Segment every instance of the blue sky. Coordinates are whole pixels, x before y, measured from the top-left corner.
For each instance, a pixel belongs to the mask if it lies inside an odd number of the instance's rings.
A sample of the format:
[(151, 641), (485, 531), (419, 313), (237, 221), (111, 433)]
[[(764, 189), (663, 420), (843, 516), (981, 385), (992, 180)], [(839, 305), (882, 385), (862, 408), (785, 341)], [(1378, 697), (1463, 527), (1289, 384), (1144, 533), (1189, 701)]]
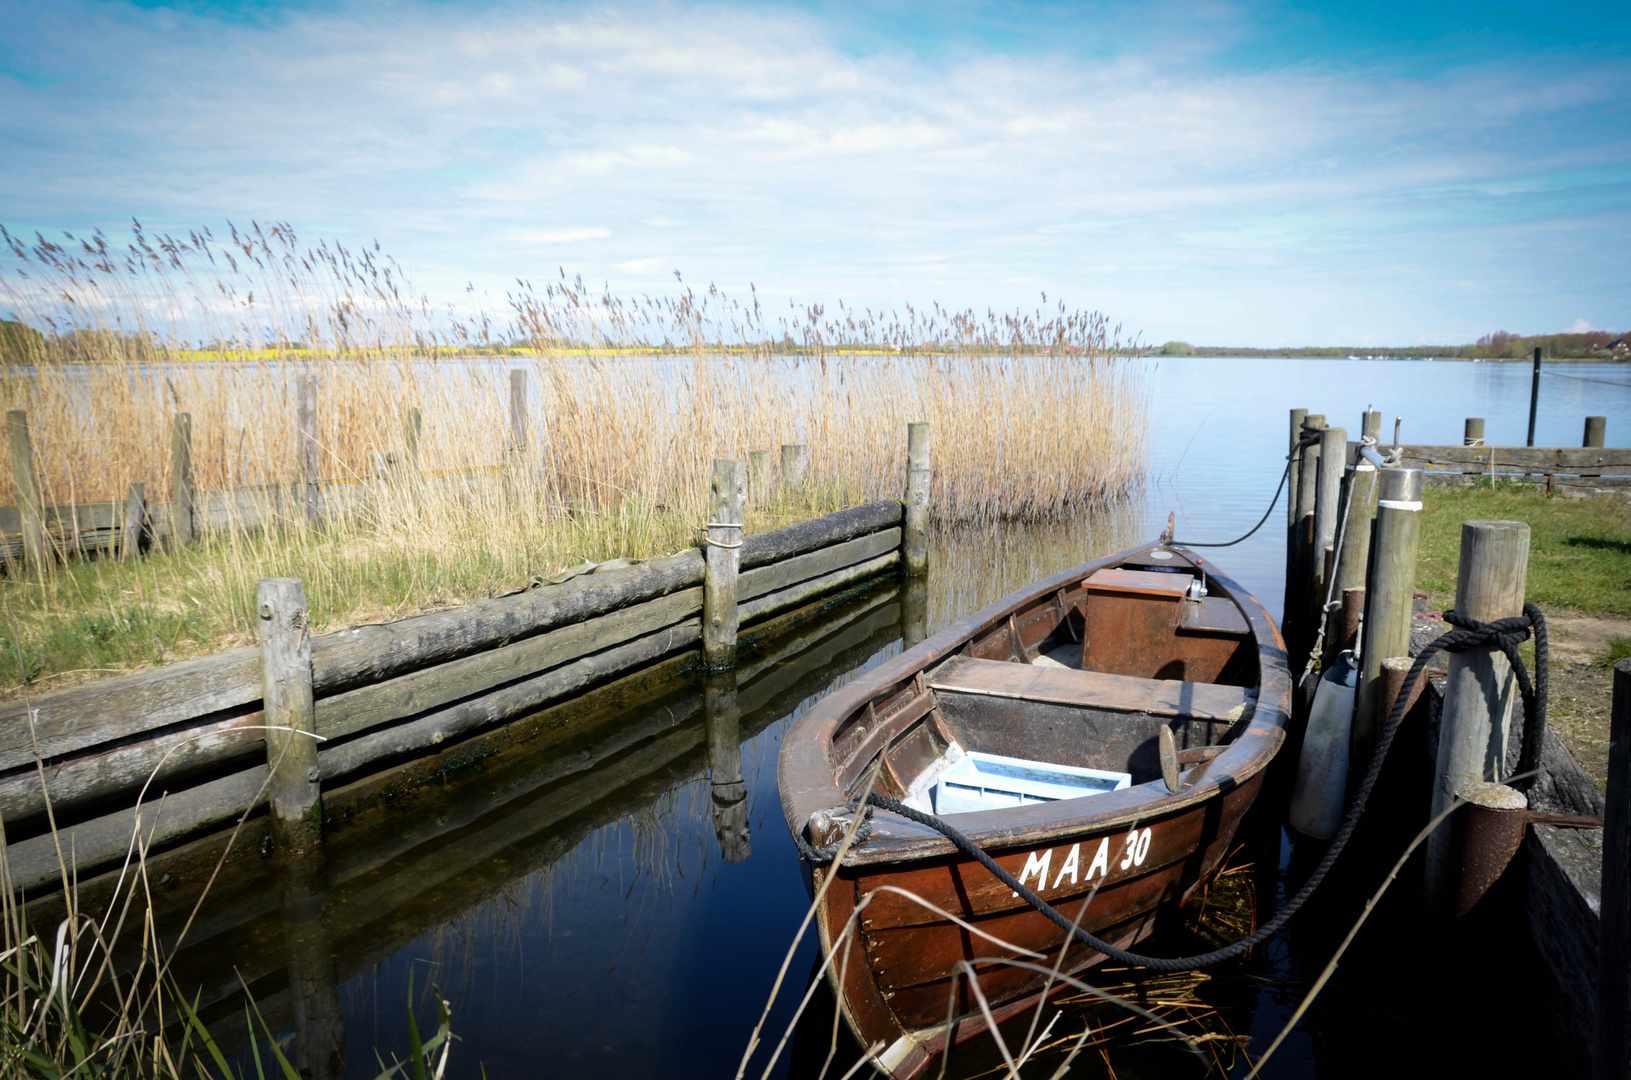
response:
[(1631, 4), (1542, 4), (678, 4), (271, 2), (245, 3), (0, 2), (0, 221), (15, 232), (119, 228), (133, 217), (156, 229), (285, 219), (305, 236), (379, 242), (432, 297), (457, 302), (468, 284), (498, 300), (515, 277), (552, 278), (558, 266), (626, 293), (671, 291), (674, 276), (779, 300), (1033, 308), (1041, 294), (1101, 310), (1144, 339), (1233, 344), (1456, 343), (1489, 331), (1631, 330)]

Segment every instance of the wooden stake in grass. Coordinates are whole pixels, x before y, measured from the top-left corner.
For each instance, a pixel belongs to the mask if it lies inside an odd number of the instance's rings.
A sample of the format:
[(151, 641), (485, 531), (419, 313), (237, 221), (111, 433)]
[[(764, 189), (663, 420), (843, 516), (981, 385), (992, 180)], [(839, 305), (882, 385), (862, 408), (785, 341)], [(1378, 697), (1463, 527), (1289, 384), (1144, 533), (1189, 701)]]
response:
[(13, 480), (17, 496), (22, 528), (24, 563), (31, 573), (42, 574), (48, 566), (39, 493), (34, 467), (27, 413), (21, 409), (7, 412), (7, 425)]
[(170, 550), (179, 550), (191, 544), (194, 531), (193, 527), (194, 481), (193, 467), (191, 413), (179, 412), (172, 419), (171, 462)]
[(748, 456), (749, 496), (749, 505), (756, 510), (762, 510), (768, 507), (771, 501), (773, 488), (773, 478), (770, 452), (766, 450), (750, 450)]
[(295, 856), (311, 852), (322, 843), (322, 825), (319, 772), (314, 725), (310, 633), (304, 586), (298, 578), (262, 578), (257, 595), (262, 666), (263, 706), (267, 725), (266, 746), (272, 776), (270, 787), (274, 840), (280, 850)]
[(781, 496), (784, 500), (797, 493), (802, 491), (807, 480), (808, 466), (808, 447), (803, 444), (782, 444), (780, 454), (780, 486)]
[(297, 378), (298, 457), (304, 521), (309, 526), (316, 525), (318, 518), (319, 445), (317, 431), (317, 394), (316, 375), (302, 375)]

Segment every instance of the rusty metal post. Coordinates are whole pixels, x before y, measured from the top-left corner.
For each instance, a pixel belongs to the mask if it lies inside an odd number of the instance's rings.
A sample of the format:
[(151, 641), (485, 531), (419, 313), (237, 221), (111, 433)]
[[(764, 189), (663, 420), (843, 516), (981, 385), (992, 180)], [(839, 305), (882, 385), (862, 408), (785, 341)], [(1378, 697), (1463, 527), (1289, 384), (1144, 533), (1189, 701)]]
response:
[(1479, 782), (1461, 789), (1457, 794), (1464, 803), (1459, 824), (1461, 855), (1454, 912), (1456, 919), (1464, 917), (1502, 876), (1523, 842), (1528, 824), (1528, 803), (1525, 794), (1503, 784), (1492, 782)]

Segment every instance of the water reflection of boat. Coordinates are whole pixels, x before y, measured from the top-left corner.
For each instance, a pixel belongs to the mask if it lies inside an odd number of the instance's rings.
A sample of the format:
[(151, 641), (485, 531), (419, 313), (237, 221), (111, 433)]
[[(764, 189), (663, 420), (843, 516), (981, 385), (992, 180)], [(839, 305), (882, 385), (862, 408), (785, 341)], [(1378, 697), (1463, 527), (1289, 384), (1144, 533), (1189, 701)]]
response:
[[(325, 858), (321, 866), (292, 869), (262, 855), (265, 819), (251, 819), (228, 854), (170, 969), (230, 1053), (244, 1044), (244, 986), (273, 1032), (292, 1028), (307, 1080), (341, 1074), (344, 1026), (336, 986), (398, 952), (419, 937), (503, 896), (518, 883), (554, 868), (598, 830), (659, 805), (668, 793), (707, 775), (713, 828), (726, 861), (745, 859), (750, 851), (741, 745), (901, 637), (909, 590), (884, 582), (801, 610), (745, 635), (739, 669), (722, 677), (697, 678), (695, 655), (669, 661), (420, 761), (325, 794)], [(156, 857), (149, 863), (155, 925), (167, 944), (186, 920), (227, 845), (225, 833)], [(111, 889), (112, 877), (82, 883), (80, 906), (97, 911)], [(134, 946), (124, 958), (127, 973), (142, 961)]]
[[(1097, 937), (1122, 949), (1150, 934), (1160, 907), (1184, 898), (1222, 859), (1286, 734), (1291, 687), (1282, 640), (1261, 604), (1191, 551), (1150, 545), (1036, 582), (961, 621), (826, 698), (798, 721), (783, 741), (779, 785), (788, 826), (820, 848), (840, 841), (853, 818), (846, 806), (869, 785), (924, 812), (943, 813), (1014, 876)], [(947, 1046), (988, 1027), (966, 973), (972, 969), (997, 1021), (1035, 1002), (1046, 976), (1002, 961), (1059, 950), (1066, 933), (936, 831), (895, 814), (878, 810), (869, 836), (849, 850), (819, 901), (818, 923), (833, 988), (857, 1040), (886, 1072), (910, 1078)], [(1104, 954), (1073, 942), (1062, 966), (1070, 974), (1100, 962)], [(812, 886), (819, 890), (834, 870), (813, 865)]]

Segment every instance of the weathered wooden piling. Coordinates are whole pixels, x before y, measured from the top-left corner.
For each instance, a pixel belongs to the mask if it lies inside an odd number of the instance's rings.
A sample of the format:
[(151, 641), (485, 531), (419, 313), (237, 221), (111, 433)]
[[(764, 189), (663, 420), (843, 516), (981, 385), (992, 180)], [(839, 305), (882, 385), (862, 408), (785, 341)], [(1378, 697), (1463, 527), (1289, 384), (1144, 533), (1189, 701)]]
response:
[[(1606, 428), (1606, 416), (1587, 416), (1585, 420), (1582, 445), (1583, 448), (1601, 448), (1605, 446)], [(1582, 479), (1601, 477), (1601, 472), (1581, 472)]]
[(293, 578), (262, 578), (257, 589), (258, 618), (266, 751), (271, 774), (268, 790), (271, 803), (274, 841), (280, 851), (296, 855), (314, 850), (322, 841), (320, 783), (313, 706), (312, 669), (309, 619), (303, 583)]
[(169, 534), (170, 550), (178, 550), (192, 543), (194, 533), (194, 483), (192, 454), (191, 413), (177, 412), (172, 419), (171, 460), (171, 492)]
[[(1480, 782), (1498, 782), (1506, 754), (1509, 723), (1516, 684), (1509, 662), (1498, 648), (1492, 645), (1451, 654), (1440, 727), (1431, 813), (1435, 816), (1447, 809), (1460, 792)], [(1522, 614), (1530, 539), (1529, 525), (1510, 521), (1470, 521), (1463, 524), (1455, 608), (1460, 616), (1485, 623)], [(1427, 901), (1432, 911), (1446, 911), (1456, 890), (1455, 830), (1441, 827), (1428, 839), (1424, 883)]]
[(317, 382), (315, 374), (297, 376), (297, 461), (299, 465), (303, 515), (307, 525), (316, 525), (319, 516), (318, 491), (320, 460), (317, 427)]
[(703, 638), (705, 662), (709, 669), (721, 670), (734, 665), (739, 621), (737, 587), (744, 507), (746, 498), (747, 470), (744, 462), (726, 459), (715, 459), (711, 483), (704, 586)]
[(725, 863), (743, 862), (751, 853), (751, 832), (749, 827), (747, 798), (741, 760), (740, 710), (735, 670), (707, 672), (704, 687), (704, 714), (707, 736), (710, 776), (710, 788), (716, 834)]
[(1379, 496), (1373, 538), (1370, 573), (1367, 582), (1361, 670), (1354, 725), (1353, 768), (1355, 775), (1363, 775), (1384, 716), (1379, 710), (1383, 659), (1408, 655), (1416, 567), (1419, 549), (1419, 518), (1422, 475), (1418, 469), (1386, 469), (1379, 471)]
[(1328, 427), (1322, 430), (1316, 484), (1313, 539), (1309, 569), (1310, 599), (1308, 608), (1310, 620), (1310, 648), (1324, 621), (1329, 587), (1328, 566), (1332, 565), (1340, 522), (1342, 482), (1346, 455), (1347, 431), (1340, 427)]
[(523, 368), (516, 368), (509, 371), (509, 445), (513, 455), (519, 456), (524, 453), (528, 445), (527, 400), (527, 371)]
[(1287, 482), (1287, 518), (1285, 574), (1286, 589), (1281, 622), (1282, 634), (1290, 635), (1295, 621), (1294, 609), (1295, 591), (1293, 587), (1300, 563), (1298, 553), (1300, 464), (1295, 455), (1302, 435), (1302, 426), (1308, 414), (1307, 408), (1292, 408), (1289, 413), (1290, 427), (1288, 446), (1289, 460)]
[(119, 544), (119, 558), (123, 560), (139, 553), (145, 529), (146, 510), (145, 501), (145, 484), (141, 482), (130, 482), (127, 488), (127, 496), (124, 515), (120, 529)]
[(774, 479), (770, 450), (750, 450), (748, 454), (748, 475), (749, 505), (755, 509), (761, 510), (771, 505)]
[(404, 426), (404, 445), (406, 466), (411, 475), (420, 471), (420, 457), (419, 450), (422, 431), (422, 413), (419, 407), (409, 407), (406, 411)]
[(43, 573), (51, 566), (47, 556), (41, 501), (33, 461), (27, 414), (25, 410), (12, 410), (7, 412), (7, 427), (13, 479), (21, 522), (24, 564), (30, 573)]
[(1380, 437), (1381, 414), (1378, 410), (1368, 409), (1362, 412), (1362, 437), (1379, 441)]
[[(1464, 419), (1464, 427), (1463, 446), (1476, 447), (1485, 445), (1485, 418), (1468, 417)], [(1482, 465), (1465, 470), (1465, 475), (1478, 476), (1482, 474)]]
[(930, 424), (922, 421), (908, 424), (907, 478), (904, 503), (902, 550), (906, 570), (911, 576), (927, 573), (928, 561), (927, 534), (931, 478), (930, 461)]
[(781, 497), (785, 499), (803, 490), (808, 478), (808, 447), (803, 444), (783, 444), (780, 449), (780, 487)]
[(1609, 749), (1607, 797), (1604, 814), (1603, 859), (1601, 875), (1597, 999), (1598, 1008), (1593, 1077), (1597, 1080), (1631, 1080), (1631, 659), (1623, 659), (1614, 666)]
[[(1357, 455), (1355, 462), (1344, 467), (1343, 514), (1346, 522), (1340, 541), (1334, 597), (1339, 598), (1349, 589), (1363, 589), (1366, 577), (1378, 488), (1377, 472), (1373, 464)], [(1379, 414), (1367, 411), (1362, 420), (1362, 433), (1373, 436), (1372, 421), (1379, 422)]]
[[(1314, 629), (1309, 623), (1309, 613), (1313, 604), (1312, 594), (1315, 515), (1320, 458), (1319, 449), (1317, 444), (1303, 448), (1297, 471), (1296, 521), (1293, 532), (1294, 558), (1293, 572), (1287, 583), (1287, 615), (1284, 628), (1293, 671), (1301, 672), (1311, 646)], [(1302, 434), (1320, 434), (1326, 426), (1323, 414), (1309, 414), (1303, 421)]]

